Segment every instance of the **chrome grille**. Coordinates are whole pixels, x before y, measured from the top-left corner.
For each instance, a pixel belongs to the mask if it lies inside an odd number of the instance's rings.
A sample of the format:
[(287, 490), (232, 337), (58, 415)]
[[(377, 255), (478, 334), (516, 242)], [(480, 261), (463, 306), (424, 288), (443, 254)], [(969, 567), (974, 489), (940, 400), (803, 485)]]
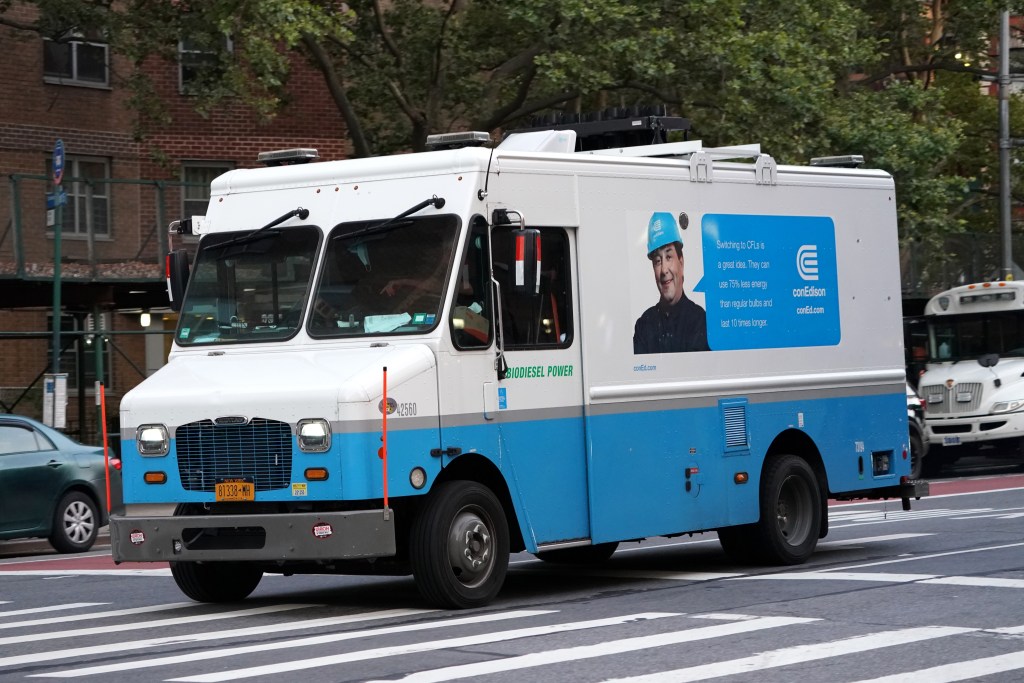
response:
[(216, 481), (231, 478), (252, 478), (257, 492), (285, 488), (290, 484), (292, 455), (292, 430), (287, 423), (254, 417), (248, 424), (217, 425), (210, 419), (182, 425), (176, 431), (175, 444), (179, 473), (183, 488), (187, 490), (213, 492)]
[[(980, 383), (959, 383), (948, 389), (943, 384), (923, 386), (918, 395), (925, 399), (927, 413), (931, 415), (951, 415), (971, 413), (977, 411), (981, 403), (984, 386)], [(941, 400), (935, 401), (936, 397), (941, 397)]]

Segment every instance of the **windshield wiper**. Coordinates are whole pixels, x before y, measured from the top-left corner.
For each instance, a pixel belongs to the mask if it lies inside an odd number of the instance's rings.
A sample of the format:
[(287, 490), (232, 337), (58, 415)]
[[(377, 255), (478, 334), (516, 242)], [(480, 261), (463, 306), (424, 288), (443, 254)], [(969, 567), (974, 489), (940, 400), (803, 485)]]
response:
[(407, 210), (397, 215), (378, 224), (370, 226), (351, 232), (343, 233), (335, 236), (333, 239), (347, 239), (379, 231), (393, 226), (403, 219), (415, 213), (428, 206), (433, 206), (437, 209), (442, 209), (446, 202), (444, 198), (440, 198), (435, 195), (430, 198), (419, 203)]
[(256, 240), (267, 231), (297, 215), (301, 220), (305, 220), (309, 214), (309, 210), (301, 207), (299, 207), (290, 211), (260, 228), (248, 234), (220, 243), (206, 247), (206, 249), (215, 248), (224, 248), (235, 245), (251, 243)]

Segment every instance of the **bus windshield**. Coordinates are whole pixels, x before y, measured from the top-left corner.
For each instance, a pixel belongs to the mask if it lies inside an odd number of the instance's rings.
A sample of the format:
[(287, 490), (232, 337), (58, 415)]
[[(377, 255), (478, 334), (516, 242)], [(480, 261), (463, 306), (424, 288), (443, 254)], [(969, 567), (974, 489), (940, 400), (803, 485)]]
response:
[(460, 222), (455, 215), (437, 215), (423, 218), (410, 218), (383, 224), (379, 221), (340, 224), (331, 232), (327, 242), (325, 258), (314, 297), (308, 332), (314, 337), (329, 337), (413, 333), (422, 333), (433, 329), (441, 319), (440, 309), (451, 270)]
[(180, 316), (176, 337), (179, 345), (218, 344), (263, 341), (277, 341), (292, 337), (300, 326), (321, 233), (316, 227), (291, 227), (268, 230), (257, 235), (245, 232), (220, 233), (206, 236), (201, 243)]
[(929, 349), (929, 360), (937, 362), (955, 361), (976, 359), (982, 355), (994, 353), (1000, 356), (1024, 356), (1024, 311), (1006, 311), (933, 317), (930, 322)]

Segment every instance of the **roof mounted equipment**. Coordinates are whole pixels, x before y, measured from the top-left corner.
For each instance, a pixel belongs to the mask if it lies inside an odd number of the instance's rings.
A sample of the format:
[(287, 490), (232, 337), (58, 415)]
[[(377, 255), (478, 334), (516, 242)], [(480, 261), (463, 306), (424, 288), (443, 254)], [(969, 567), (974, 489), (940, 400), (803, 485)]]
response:
[(491, 142), (490, 136), (487, 132), (479, 131), (469, 131), (467, 132), (461, 132), (434, 134), (428, 136), (425, 144), (427, 148), (432, 151), (457, 148), (481, 146)]
[(318, 150), (312, 148), (295, 148), (258, 153), (258, 161), (269, 167), (300, 164), (307, 163), (319, 158)]
[(683, 131), (684, 138), (691, 127), (689, 119), (665, 115), (665, 106), (623, 108), (615, 107), (599, 112), (587, 114), (553, 114), (535, 118), (527, 128), (510, 130), (505, 134), (550, 130), (571, 130), (577, 133), (576, 151), (585, 151), (666, 143), (668, 131)]
[(841, 155), (839, 156), (815, 157), (810, 160), (810, 166), (826, 167), (849, 168), (857, 168), (864, 164), (864, 155)]

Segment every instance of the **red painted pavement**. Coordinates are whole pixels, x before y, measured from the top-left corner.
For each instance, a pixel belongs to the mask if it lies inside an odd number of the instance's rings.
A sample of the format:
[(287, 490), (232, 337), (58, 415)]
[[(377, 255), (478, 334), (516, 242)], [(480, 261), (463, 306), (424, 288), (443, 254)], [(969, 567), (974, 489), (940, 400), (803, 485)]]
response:
[(65, 571), (98, 570), (145, 570), (168, 569), (168, 563), (148, 563), (126, 562), (116, 566), (110, 554), (90, 555), (51, 555), (34, 558), (30, 560), (16, 560), (0, 563), (0, 573), (5, 572), (36, 571), (40, 570), (60, 572)]

